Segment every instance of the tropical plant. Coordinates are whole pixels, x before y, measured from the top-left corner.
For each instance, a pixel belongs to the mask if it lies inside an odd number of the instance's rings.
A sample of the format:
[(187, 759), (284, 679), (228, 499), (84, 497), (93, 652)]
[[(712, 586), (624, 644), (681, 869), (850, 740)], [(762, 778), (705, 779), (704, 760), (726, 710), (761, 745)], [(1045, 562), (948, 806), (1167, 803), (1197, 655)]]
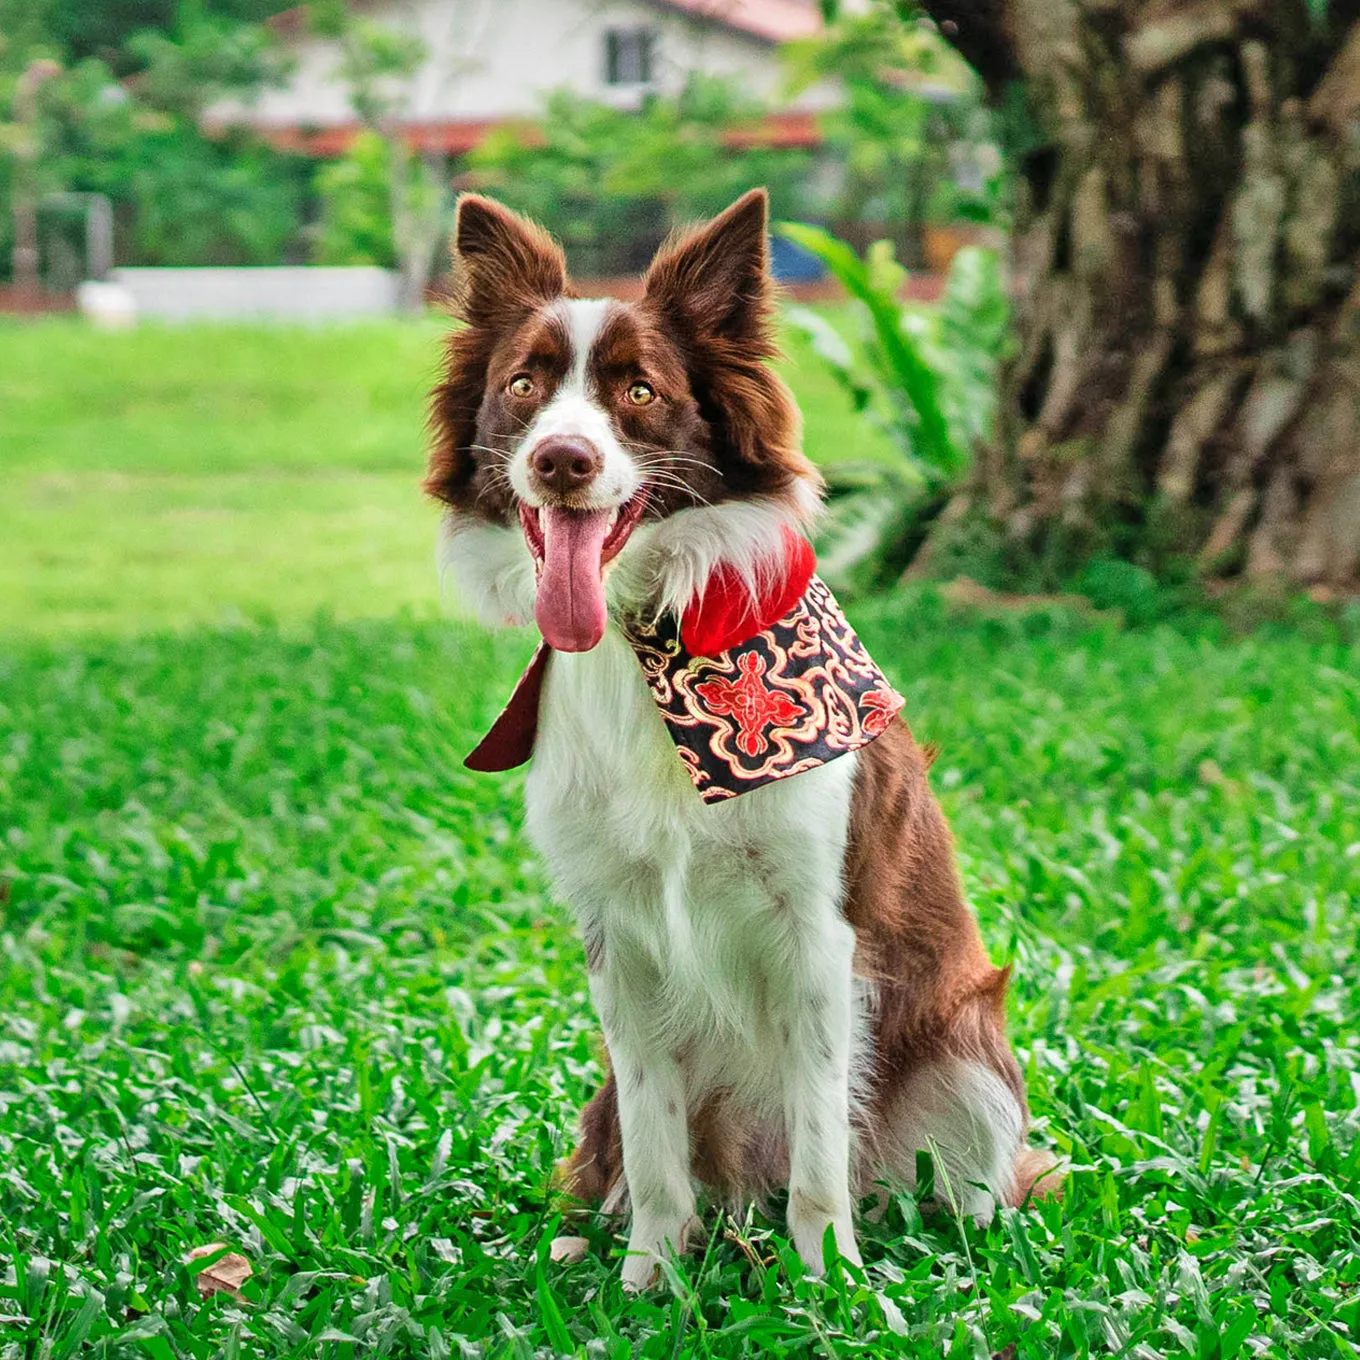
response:
[(845, 391), (855, 412), (878, 425), (901, 456), (897, 463), (837, 465), (828, 471), (832, 506), (819, 543), (820, 570), (841, 589), (868, 588), (894, 580), (917, 556), (931, 521), (943, 511), (970, 471), (975, 451), (994, 436), (996, 372), (1009, 343), (1009, 308), (996, 253), (969, 246), (954, 256), (938, 306), (929, 310), (900, 300), (907, 278), (888, 241), (875, 242), (861, 259), (848, 244), (820, 228), (784, 222), (779, 233), (816, 255), (846, 290), (858, 334), (851, 340), (824, 314), (802, 306), (789, 309), (788, 320), (803, 333)]

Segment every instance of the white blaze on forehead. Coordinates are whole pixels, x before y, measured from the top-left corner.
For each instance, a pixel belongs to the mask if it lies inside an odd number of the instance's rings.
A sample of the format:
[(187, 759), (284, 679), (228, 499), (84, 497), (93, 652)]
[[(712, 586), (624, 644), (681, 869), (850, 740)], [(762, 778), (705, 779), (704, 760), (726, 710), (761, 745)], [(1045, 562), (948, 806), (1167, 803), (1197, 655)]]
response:
[(612, 299), (565, 299), (555, 304), (552, 310), (566, 326), (570, 341), (572, 364), (558, 396), (568, 390), (582, 394), (587, 392), (589, 356), (614, 304)]
[(601, 452), (604, 467), (585, 498), (591, 508), (614, 508), (629, 500), (641, 486), (639, 470), (625, 450), (610, 414), (599, 401), (599, 393), (591, 390), (589, 367), (591, 352), (615, 305), (612, 299), (562, 299), (546, 310), (545, 315), (556, 318), (565, 328), (571, 352), (568, 370), (552, 397), (531, 422), (510, 462), (510, 483), (518, 496), (532, 506), (541, 503), (529, 477), (529, 464), (533, 449), (546, 437), (567, 435), (586, 439)]

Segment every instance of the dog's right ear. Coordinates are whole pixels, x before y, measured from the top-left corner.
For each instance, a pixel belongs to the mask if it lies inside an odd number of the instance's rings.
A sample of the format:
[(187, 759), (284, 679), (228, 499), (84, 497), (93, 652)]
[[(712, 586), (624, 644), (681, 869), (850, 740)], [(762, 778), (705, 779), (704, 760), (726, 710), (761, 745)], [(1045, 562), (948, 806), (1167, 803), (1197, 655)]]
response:
[(475, 326), (532, 310), (568, 291), (564, 255), (546, 231), (489, 198), (468, 194), (458, 201), (452, 244), (454, 268), (454, 305), (457, 315)]
[(445, 374), (432, 396), (431, 417), (434, 439), (425, 487), (428, 493), (456, 509), (492, 515), (495, 509), (475, 492), (477, 419), (485, 394), (491, 357), (500, 336), (542, 305), (568, 293), (564, 256), (547, 232), (493, 201), (476, 195), (464, 195), (458, 204), (452, 243), (454, 269), (452, 311), (468, 325), (452, 331), (446, 342)]

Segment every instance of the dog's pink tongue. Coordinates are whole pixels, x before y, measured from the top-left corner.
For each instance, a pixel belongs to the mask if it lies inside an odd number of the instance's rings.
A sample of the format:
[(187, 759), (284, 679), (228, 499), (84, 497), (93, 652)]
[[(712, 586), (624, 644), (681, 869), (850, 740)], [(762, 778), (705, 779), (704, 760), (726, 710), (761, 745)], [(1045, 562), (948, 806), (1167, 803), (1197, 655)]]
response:
[(601, 556), (610, 525), (609, 511), (574, 512), (550, 507), (542, 511), (544, 562), (537, 586), (535, 617), (544, 639), (556, 650), (568, 652), (588, 651), (598, 644), (604, 633), (607, 619)]

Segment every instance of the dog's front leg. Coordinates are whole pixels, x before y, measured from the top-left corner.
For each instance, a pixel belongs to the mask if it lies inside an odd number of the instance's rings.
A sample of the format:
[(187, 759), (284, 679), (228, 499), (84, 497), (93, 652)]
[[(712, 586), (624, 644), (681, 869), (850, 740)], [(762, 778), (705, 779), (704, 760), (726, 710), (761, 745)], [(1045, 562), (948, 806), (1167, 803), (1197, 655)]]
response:
[(628, 1250), (620, 1275), (626, 1289), (646, 1289), (655, 1279), (658, 1261), (669, 1247), (682, 1252), (695, 1217), (695, 1196), (690, 1174), (689, 1139), (683, 1073), (655, 1020), (656, 987), (627, 986), (608, 966), (591, 977), (592, 994), (604, 1028), (617, 1087), (624, 1170), (632, 1213)]
[(850, 1152), (849, 1079), (855, 1007), (853, 973), (854, 931), (838, 918), (802, 936), (792, 952), (790, 986), (776, 990), (786, 1128), (790, 1155), (788, 1227), (801, 1260), (815, 1274), (824, 1271), (823, 1240), (827, 1226), (832, 1225), (839, 1255), (856, 1264), (861, 1263), (853, 1229), (849, 1184)]

